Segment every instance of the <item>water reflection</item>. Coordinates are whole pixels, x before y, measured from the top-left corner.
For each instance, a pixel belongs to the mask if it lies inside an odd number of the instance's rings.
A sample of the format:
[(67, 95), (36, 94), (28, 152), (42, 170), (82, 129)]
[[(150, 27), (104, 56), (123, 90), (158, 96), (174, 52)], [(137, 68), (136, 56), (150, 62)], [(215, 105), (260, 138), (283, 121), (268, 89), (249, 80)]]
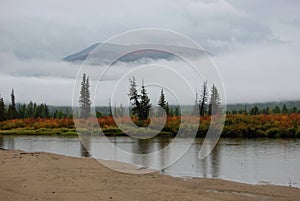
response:
[[(159, 138), (157, 139), (158, 143), (158, 149), (161, 150), (163, 149), (170, 143), (171, 139), (172, 138)], [(164, 159), (169, 158), (169, 149), (165, 149), (167, 150), (163, 152), (162, 153), (160, 156), (160, 161), (159, 159), (160, 165), (160, 167), (164, 167), (168, 164), (166, 164), (166, 160)], [(165, 168), (161, 169), (161, 172), (164, 173), (165, 169), (163, 169)]]
[(82, 157), (90, 157), (91, 144), (91, 140), (90, 138), (92, 137), (88, 136), (81, 136), (80, 147), (81, 158)]
[(0, 147), (1, 149), (4, 145), (4, 137), (2, 136), (0, 136)]
[(14, 150), (15, 148), (15, 140), (14, 139), (16, 138), (12, 137), (7, 137), (7, 145), (8, 143), (7, 149), (11, 149)]
[(210, 156), (211, 160), (210, 160), (212, 171), (211, 170), (212, 177), (219, 177), (220, 160), (220, 146), (218, 143), (214, 148), (209, 156)]
[[(133, 143), (130, 144), (132, 144), (131, 149), (132, 150), (131, 153), (138, 154), (146, 154), (150, 153), (153, 148), (153, 143), (150, 142), (153, 140), (149, 139), (135, 139)], [(136, 155), (131, 155), (131, 163), (139, 164), (144, 166), (148, 167), (149, 162), (149, 158), (147, 157), (140, 156)]]
[[(208, 142), (207, 140), (206, 146), (203, 146), (203, 139), (196, 139), (194, 143), (185, 154), (182, 158), (181, 158), (173, 165), (165, 169), (165, 173), (173, 175), (175, 174), (178, 176), (193, 176), (207, 178), (215, 177), (219, 177), (220, 175), (221, 158), (220, 155), (221, 151), (220, 146), (218, 143), (213, 149), (213, 143)], [(212, 150), (212, 152), (206, 157), (200, 160), (198, 155), (201, 148), (204, 149), (208, 149), (203, 151), (205, 152), (208, 150)], [(178, 171), (178, 169), (180, 169), (183, 171)]]

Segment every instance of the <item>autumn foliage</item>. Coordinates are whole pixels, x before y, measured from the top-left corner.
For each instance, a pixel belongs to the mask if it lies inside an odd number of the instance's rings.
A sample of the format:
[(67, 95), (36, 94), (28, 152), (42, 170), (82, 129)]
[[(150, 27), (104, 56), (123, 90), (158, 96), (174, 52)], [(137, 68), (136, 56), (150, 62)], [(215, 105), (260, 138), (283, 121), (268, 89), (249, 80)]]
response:
[[(235, 114), (230, 114), (226, 116), (226, 120), (222, 135), (224, 137), (285, 137), (289, 138), (300, 137), (300, 113), (294, 113), (292, 114), (263, 114), (257, 115)], [(0, 130), (7, 130), (19, 128), (28, 128), (32, 129), (49, 128), (49, 129), (56, 128), (74, 128), (74, 122), (72, 118), (52, 119), (46, 119), (40, 118), (36, 119), (30, 118), (25, 119), (17, 119), (0, 122)], [(178, 117), (168, 116), (163, 131), (176, 135), (177, 132), (180, 127), (188, 130), (194, 125), (193, 122), (194, 117), (188, 116), (176, 116)], [(113, 128), (118, 129), (113, 117), (109, 116), (97, 118), (98, 125), (105, 130)], [(198, 131), (197, 135), (204, 138), (210, 125), (210, 116), (205, 116), (200, 118), (200, 122), (198, 125)], [(131, 119), (130, 117), (119, 117), (116, 121), (120, 124), (126, 125), (133, 121), (136, 125), (145, 127), (150, 123), (149, 120), (140, 121), (136, 118)], [(162, 120), (159, 118), (152, 119), (152, 120), (158, 122)]]

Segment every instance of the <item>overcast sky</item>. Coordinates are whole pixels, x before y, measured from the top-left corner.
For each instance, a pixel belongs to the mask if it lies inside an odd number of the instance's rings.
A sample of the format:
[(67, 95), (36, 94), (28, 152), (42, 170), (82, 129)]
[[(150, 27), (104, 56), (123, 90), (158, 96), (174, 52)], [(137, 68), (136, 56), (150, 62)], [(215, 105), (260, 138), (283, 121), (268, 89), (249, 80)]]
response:
[[(14, 88), (18, 102), (27, 102), (31, 100), (38, 102), (46, 102), (53, 105), (71, 105), (74, 77), (78, 71), (79, 67), (62, 61), (63, 57), (72, 53), (77, 52), (97, 42), (102, 42), (115, 35), (132, 29), (147, 28), (160, 28), (173, 30), (181, 33), (191, 38), (212, 54), (224, 83), (228, 103), (292, 100), (300, 100), (300, 85), (298, 84), (300, 72), (300, 1), (294, 0), (197, 0), (169, 0), (161, 1), (157, 0), (145, 1), (134, 0), (130, 1), (87, 1), (29, 0), (25, 1), (7, 0), (0, 0), (0, 94), (8, 102), (11, 89)], [(99, 104), (106, 104), (104, 100)]]

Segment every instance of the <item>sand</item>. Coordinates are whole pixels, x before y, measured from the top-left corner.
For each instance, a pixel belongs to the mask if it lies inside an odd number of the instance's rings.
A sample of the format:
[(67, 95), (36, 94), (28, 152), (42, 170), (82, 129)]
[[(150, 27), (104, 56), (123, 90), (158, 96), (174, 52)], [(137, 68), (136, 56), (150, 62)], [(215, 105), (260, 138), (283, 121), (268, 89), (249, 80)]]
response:
[(157, 173), (143, 174), (137, 175), (121, 173), (106, 168), (94, 159), (88, 158), (76, 158), (47, 153), (25, 153), (21, 151), (0, 150), (0, 158), (1, 162), (0, 171), (0, 200), (6, 201), (13, 200), (109, 200), (140, 200), (144, 201), (149, 200), (208, 200), (277, 200), (300, 200), (300, 189), (296, 188), (267, 185), (251, 185), (217, 179), (209, 179), (193, 178), (189, 179), (175, 178)]

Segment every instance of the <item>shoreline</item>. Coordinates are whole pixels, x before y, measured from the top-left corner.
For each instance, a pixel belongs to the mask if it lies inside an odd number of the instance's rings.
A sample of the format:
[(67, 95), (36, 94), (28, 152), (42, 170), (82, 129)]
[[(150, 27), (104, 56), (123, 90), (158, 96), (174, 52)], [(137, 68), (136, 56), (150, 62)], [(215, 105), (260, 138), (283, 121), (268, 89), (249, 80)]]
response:
[[(226, 115), (225, 123), (220, 137), (229, 138), (300, 138), (300, 130), (299, 126), (300, 118), (300, 113), (293, 113), (289, 114), (270, 114), (248, 115), (236, 114)], [(179, 128), (180, 128), (183, 133), (189, 133), (194, 126), (198, 126), (196, 135), (199, 137), (205, 137), (211, 125), (211, 117), (209, 116), (199, 117), (199, 124), (194, 125), (193, 121), (191, 121), (191, 116), (168, 116), (165, 124), (162, 130), (148, 129), (142, 129), (130, 126), (131, 118), (127, 117), (122, 117), (120, 120), (120, 124), (116, 125), (115, 120), (110, 116), (94, 119), (87, 119), (80, 123), (80, 129), (84, 129), (82, 131), (91, 133), (98, 132), (98, 129), (84, 130), (87, 128), (96, 128), (100, 127), (103, 132), (108, 136), (124, 136), (124, 133), (135, 133), (144, 135), (148, 135), (150, 130), (151, 135), (154, 133), (159, 133), (159, 135), (176, 136)], [(24, 119), (16, 119), (0, 122), (0, 134), (4, 134), (8, 135), (13, 134), (44, 135), (44, 134), (55, 135), (77, 135), (76, 129), (77, 129), (73, 118), (63, 118), (59, 119), (51, 118), (26, 118)], [(160, 122), (160, 118), (155, 118), (153, 122)], [(143, 126), (147, 127), (148, 123)], [(122, 129), (118, 128), (122, 125)]]
[[(41, 131), (37, 130), (25, 130), (20, 131), (19, 129), (3, 130), (0, 129), (0, 136), (61, 136), (65, 137), (70, 136), (74, 137), (79, 135), (77, 131), (66, 131), (68, 132), (62, 131), (58, 131), (54, 129), (53, 130), (49, 130), (45, 132), (44, 130)], [(271, 137), (265, 136), (247, 136), (249, 137), (241, 136), (222, 136), (221, 134), (220, 139), (297, 139), (295, 140), (300, 139), (300, 135), (298, 136), (287, 136), (283, 137), (275, 136)], [(103, 134), (107, 137), (126, 137), (129, 135), (125, 133), (109, 133), (111, 132)], [(175, 134), (168, 132), (161, 132), (156, 135), (156, 136), (161, 137), (176, 137), (176, 134)], [(194, 136), (197, 138), (203, 139), (207, 136), (199, 135)]]
[[(187, 179), (163, 175), (157, 172), (146, 174), (131, 174), (121, 173), (107, 168), (92, 158), (78, 158), (42, 152), (31, 153), (27, 152), (8, 150), (0, 150), (1, 161), (0, 172), (0, 199), (3, 200), (106, 200), (295, 200), (299, 198), (300, 188), (272, 185), (253, 185), (218, 179), (190, 178)], [(122, 168), (133, 168), (132, 165), (125, 165), (118, 162), (111, 162)]]

